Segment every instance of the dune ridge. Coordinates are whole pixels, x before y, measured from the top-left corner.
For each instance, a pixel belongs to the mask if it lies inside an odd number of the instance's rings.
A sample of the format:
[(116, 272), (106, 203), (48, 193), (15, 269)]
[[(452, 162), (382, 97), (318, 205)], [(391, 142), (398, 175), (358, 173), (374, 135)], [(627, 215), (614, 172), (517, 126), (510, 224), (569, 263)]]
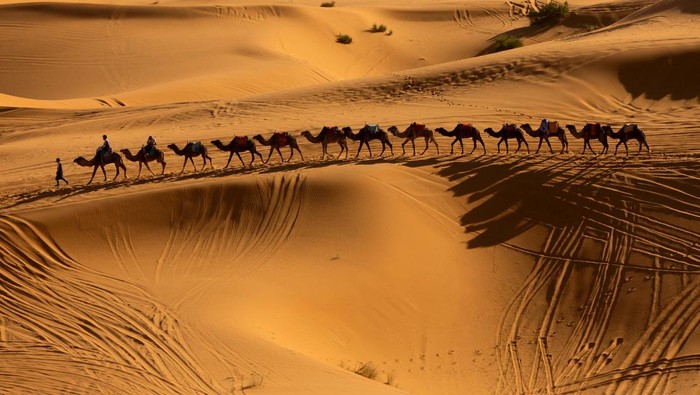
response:
[[(696, 392), (700, 358), (698, 273), (700, 262), (699, 189), (700, 145), (693, 135), (700, 126), (697, 65), (700, 45), (696, 0), (626, 1), (571, 0), (571, 14), (554, 27), (535, 27), (500, 0), (464, 3), (347, 0), (326, 9), (309, 0), (283, 4), (263, 0), (214, 2), (179, 0), (113, 2), (100, 0), (33, 3), (0, 1), (0, 363), (0, 393), (423, 394), (688, 394)], [(299, 136), (304, 129), (316, 135), (322, 126), (396, 125), (401, 131), (414, 121), (451, 130), (457, 123), (471, 123), (481, 132), (487, 152), (447, 156), (451, 137), (436, 136), (440, 154), (431, 143), (424, 156), (400, 155), (403, 138), (389, 137), (396, 155), (370, 156), (349, 140), (350, 159), (321, 159), (321, 147)], [(569, 152), (560, 154), (556, 136), (535, 156), (538, 139), (525, 135), (530, 150), (496, 154), (497, 140), (483, 131), (507, 123), (538, 125), (542, 117), (581, 128), (587, 121), (608, 124), (617, 132), (625, 123), (637, 123), (652, 149), (637, 154), (637, 141), (629, 141), (630, 155), (611, 137), (607, 155), (582, 154), (582, 141), (567, 131)], [(126, 162), (128, 177), (85, 185), (92, 170), (73, 165), (72, 158), (92, 155), (106, 133), (114, 149), (139, 150), (148, 135), (155, 136), (168, 164), (164, 175), (136, 175), (137, 163)], [(297, 139), (305, 158), (282, 162), (275, 152), (269, 163), (222, 168), (229, 156), (209, 142), (288, 130)], [(164, 147), (196, 140), (207, 145), (215, 169), (179, 174), (183, 159)], [(501, 33), (521, 38), (525, 46), (490, 54)], [(56, 156), (61, 158), (69, 185), (52, 187)], [(391, 35), (366, 32), (373, 23), (388, 25)], [(350, 46), (334, 42), (338, 32), (353, 36)], [(597, 154), (603, 145), (595, 138), (590, 143)], [(264, 158), (270, 148), (257, 145)]]

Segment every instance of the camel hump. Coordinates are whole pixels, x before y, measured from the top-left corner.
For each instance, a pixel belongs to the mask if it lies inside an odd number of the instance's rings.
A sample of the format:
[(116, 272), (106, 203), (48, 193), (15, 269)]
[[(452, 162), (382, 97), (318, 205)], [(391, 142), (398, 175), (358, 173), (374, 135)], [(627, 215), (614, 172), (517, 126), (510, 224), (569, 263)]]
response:
[(377, 124), (367, 124), (366, 127), (367, 127), (370, 134), (375, 134), (379, 133), (379, 125)]
[(472, 123), (460, 123), (460, 126), (463, 128), (468, 129), (472, 129), (473, 127)]
[(188, 141), (185, 148), (186, 148), (189, 146), (193, 153), (197, 153), (201, 152), (202, 148), (202, 145), (201, 141)]
[(622, 129), (623, 132), (631, 132), (637, 129), (637, 124), (633, 123), (625, 123)]
[(416, 131), (424, 131), (426, 129), (426, 125), (421, 123), (418, 123), (414, 122), (413, 125)]
[(284, 145), (287, 143), (288, 137), (288, 133), (286, 132), (275, 132), (274, 135), (279, 145)]
[(240, 146), (241, 145), (246, 145), (248, 141), (248, 137), (246, 136), (236, 136), (234, 139), (235, 144)]

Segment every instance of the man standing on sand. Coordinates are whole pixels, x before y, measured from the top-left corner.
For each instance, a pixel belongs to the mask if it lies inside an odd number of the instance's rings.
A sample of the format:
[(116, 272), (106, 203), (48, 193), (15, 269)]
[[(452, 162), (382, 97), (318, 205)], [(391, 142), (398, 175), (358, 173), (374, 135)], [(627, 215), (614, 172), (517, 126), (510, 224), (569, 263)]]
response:
[(56, 158), (57, 167), (55, 179), (57, 188), (59, 185), (59, 181), (61, 180), (65, 182), (66, 184), (70, 183), (64, 178), (63, 173), (62, 165), (60, 161), (60, 158)]

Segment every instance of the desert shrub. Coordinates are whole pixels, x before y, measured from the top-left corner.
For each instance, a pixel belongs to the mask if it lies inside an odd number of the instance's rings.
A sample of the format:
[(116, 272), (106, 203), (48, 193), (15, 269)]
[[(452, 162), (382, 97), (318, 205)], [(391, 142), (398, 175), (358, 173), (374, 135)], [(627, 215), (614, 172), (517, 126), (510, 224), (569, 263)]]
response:
[(390, 386), (397, 387), (397, 380), (396, 373), (393, 371), (391, 371), (391, 372), (387, 374), (387, 378), (386, 379), (385, 384)]
[(327, 8), (336, 6), (335, 5), (335, 1), (331, 1), (333, 2), (325, 2), (321, 3), (321, 7), (325, 7)]
[(387, 36), (389, 36), (393, 35), (393, 30), (390, 30), (384, 34)]
[(339, 43), (346, 44), (350, 44), (352, 41), (352, 37), (346, 34), (340, 34), (336, 36), (336, 42)]
[(523, 43), (521, 39), (517, 37), (508, 35), (502, 35), (495, 38), (496, 43), (494, 48), (494, 52), (498, 52), (520, 47), (522, 47)]
[(552, 2), (540, 7), (539, 11), (531, 11), (528, 15), (531, 25), (539, 25), (554, 24), (560, 21), (569, 15), (569, 9), (568, 2), (564, 2), (563, 4)]
[(362, 363), (353, 371), (357, 374), (365, 377), (369, 379), (373, 380), (377, 377), (378, 373), (377, 369), (371, 361), (366, 363)]
[(387, 28), (386, 26), (382, 24), (378, 25), (376, 23), (368, 30), (372, 33), (381, 33), (386, 32)]

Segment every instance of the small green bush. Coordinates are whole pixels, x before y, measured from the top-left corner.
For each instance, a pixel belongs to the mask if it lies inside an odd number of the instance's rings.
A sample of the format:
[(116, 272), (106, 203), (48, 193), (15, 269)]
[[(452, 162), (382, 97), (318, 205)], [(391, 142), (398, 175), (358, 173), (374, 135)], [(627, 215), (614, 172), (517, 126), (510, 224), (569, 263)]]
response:
[(506, 35), (500, 35), (495, 40), (496, 44), (495, 45), (494, 52), (498, 52), (520, 47), (522, 47), (523, 43), (520, 38), (514, 36)]
[(352, 37), (346, 34), (340, 34), (336, 36), (336, 42), (339, 43), (346, 44), (350, 44), (352, 41)]
[(335, 5), (335, 1), (331, 1), (333, 2), (325, 2), (321, 3), (321, 7), (334, 7)]
[(528, 15), (531, 25), (544, 25), (557, 23), (569, 15), (569, 9), (568, 2), (564, 2), (563, 4), (551, 2), (543, 6), (537, 11), (531, 11)]
[(386, 32), (387, 28), (386, 26), (382, 24), (378, 25), (376, 23), (368, 30), (372, 33), (382, 33)]

